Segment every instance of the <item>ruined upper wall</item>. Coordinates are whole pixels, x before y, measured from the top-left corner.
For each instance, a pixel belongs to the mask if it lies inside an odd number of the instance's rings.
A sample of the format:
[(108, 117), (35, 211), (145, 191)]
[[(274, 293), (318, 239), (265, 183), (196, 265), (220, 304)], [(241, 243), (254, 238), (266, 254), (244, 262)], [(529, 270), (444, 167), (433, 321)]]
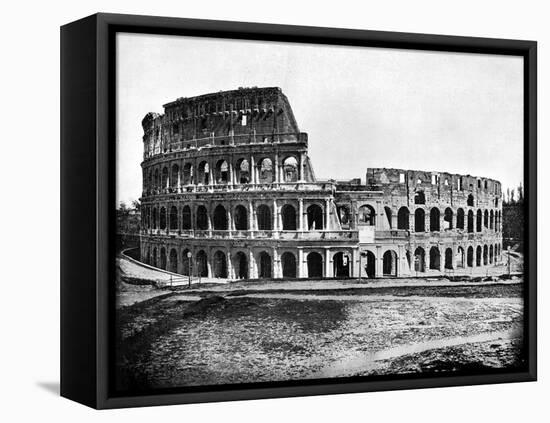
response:
[(277, 140), (284, 141), (284, 134), (297, 134), (299, 129), (287, 98), (278, 87), (257, 88), (253, 87), (208, 94), (189, 98), (180, 98), (164, 105), (164, 114), (148, 113), (144, 118), (142, 122), (144, 133), (144, 148), (146, 153), (155, 154), (169, 150), (171, 145), (181, 145), (187, 141), (214, 138), (232, 137), (238, 140), (239, 136), (248, 137), (252, 134), (259, 140), (267, 140), (275, 134), (279, 134)]
[(387, 168), (368, 168), (366, 176), (367, 185), (371, 190), (383, 191), (385, 196), (404, 199), (410, 204), (414, 204), (414, 198), (417, 192), (423, 191), (426, 204), (435, 204), (461, 206), (467, 206), (468, 196), (473, 195), (474, 207), (501, 207), (501, 201), (502, 195), (500, 182), (489, 178), (454, 174), (442, 172)]

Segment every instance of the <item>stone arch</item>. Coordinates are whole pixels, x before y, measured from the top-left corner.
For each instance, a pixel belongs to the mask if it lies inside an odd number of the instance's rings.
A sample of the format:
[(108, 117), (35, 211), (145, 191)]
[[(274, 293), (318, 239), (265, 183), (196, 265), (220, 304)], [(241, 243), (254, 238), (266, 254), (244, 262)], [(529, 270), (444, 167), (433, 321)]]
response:
[(170, 208), (169, 221), (169, 230), (174, 231), (178, 230), (178, 211), (176, 206), (171, 206)]
[(158, 222), (158, 218), (157, 209), (156, 207), (153, 208), (152, 217), (152, 225), (153, 229), (157, 229)]
[(186, 163), (183, 168), (183, 184), (186, 185), (191, 185), (193, 182), (193, 167), (191, 163)]
[(467, 266), (469, 267), (473, 267), (474, 265), (474, 250), (472, 246), (469, 246), (467, 249)]
[(228, 221), (227, 212), (225, 208), (225, 207), (220, 204), (219, 203), (214, 210), (213, 217), (213, 229), (216, 230), (228, 230)]
[(337, 207), (337, 209), (338, 217), (340, 222), (341, 228), (345, 230), (350, 229), (351, 215), (349, 207), (346, 205), (341, 205)]
[(487, 245), (484, 245), (483, 248), (483, 265), (486, 266), (488, 265), (488, 250)]
[(169, 181), (169, 172), (167, 167), (166, 166), (162, 168), (161, 179), (161, 189), (163, 190), (168, 187)]
[(260, 159), (257, 165), (258, 171), (258, 183), (269, 183), (273, 182), (273, 177), (274, 173), (273, 168), (273, 163), (271, 159), (267, 157)]
[(321, 207), (317, 204), (311, 204), (307, 209), (307, 214), (308, 230), (323, 230), (323, 211)]
[(294, 254), (290, 252), (284, 252), (281, 256), (282, 274), (283, 278), (296, 278), (297, 274), (297, 267), (296, 258)]
[(489, 214), (488, 210), (485, 210), (483, 214), (483, 227), (487, 229), (489, 228)]
[(473, 233), (474, 231), (474, 214), (472, 210), (470, 210), (468, 211), (467, 224), (467, 232), (469, 233)]
[(153, 267), (157, 267), (157, 248), (155, 247), (153, 247), (151, 260), (151, 264)]
[(465, 252), (463, 247), (459, 246), (457, 249), (457, 252), (455, 256), (456, 266), (458, 268), (464, 268), (465, 266)]
[(257, 215), (257, 224), (258, 230), (272, 230), (272, 225), (271, 208), (264, 204), (258, 206), (256, 213)]
[(167, 212), (165, 207), (161, 207), (160, 212), (160, 225), (159, 225), (161, 230), (165, 230), (167, 227)]
[(490, 211), (489, 224), (489, 229), (492, 230), (493, 230), (495, 225), (494, 224), (494, 211), (492, 210)]
[(249, 279), (248, 259), (246, 254), (241, 251), (237, 251), (234, 256), (233, 265), (235, 273), (235, 277), (238, 279)]
[(494, 258), (494, 249), (493, 245), (490, 245), (489, 248), (489, 264), (493, 264)]
[(375, 255), (372, 251), (368, 250), (367, 250), (364, 255), (365, 255), (366, 261), (364, 265), (364, 269), (368, 278), (375, 278), (376, 276), (376, 260)]
[(320, 253), (316, 252), (310, 252), (307, 256), (308, 278), (323, 278), (323, 259)]
[(210, 180), (210, 167), (208, 163), (209, 162), (203, 161), (198, 165), (197, 174), (197, 183), (200, 184), (208, 185)]
[(408, 208), (406, 207), (401, 207), (398, 211), (398, 229), (409, 230), (409, 219), (410, 213)]
[(432, 246), (429, 251), (430, 257), (430, 264), (429, 268), (432, 270), (441, 270), (441, 256), (439, 248), (435, 246)]
[(293, 205), (289, 204), (285, 204), (281, 209), (282, 230), (289, 230), (293, 231), (297, 229), (296, 210)]
[(175, 248), (171, 248), (173, 249), (170, 249), (169, 258), (169, 265), (168, 269), (170, 272), (177, 273), (178, 269), (178, 258), (177, 251)]
[(417, 247), (415, 250), (414, 254), (415, 260), (415, 271), (418, 272), (425, 272), (425, 250), (421, 247)]
[(184, 249), (181, 256), (182, 270), (182, 275), (187, 276), (192, 275), (193, 268), (192, 257), (189, 257), (190, 250), (188, 249)]
[(236, 181), (241, 184), (248, 184), (250, 181), (250, 165), (248, 160), (244, 158), (240, 158), (236, 163), (235, 171), (236, 173)]
[(386, 206), (384, 208), (386, 218), (388, 222), (389, 228), (392, 229), (392, 211), (390, 207)]
[(453, 229), (453, 210), (449, 207), (447, 207), (444, 212), (444, 230), (447, 229)]
[(159, 190), (161, 187), (160, 175), (159, 170), (157, 167), (154, 172), (154, 185), (155, 189)]
[(218, 278), (222, 278), (224, 279), (228, 277), (227, 268), (227, 262), (226, 255), (223, 251), (219, 250), (214, 253), (213, 259), (213, 277)]
[(435, 207), (433, 207), (430, 211), (430, 231), (432, 232), (436, 232), (440, 231), (440, 213), (439, 208)]
[(168, 269), (167, 268), (167, 258), (166, 251), (165, 247), (161, 247), (160, 252), (160, 268), (164, 270)]
[(423, 190), (419, 190), (415, 192), (414, 199), (414, 204), (420, 205), (424, 205), (426, 201), (425, 198), (425, 194)]
[(203, 250), (199, 250), (196, 255), (197, 275), (197, 276), (204, 277), (208, 277), (208, 261), (206, 252)]
[(333, 257), (333, 271), (334, 277), (349, 277), (350, 275), (351, 261), (349, 255), (342, 252), (337, 252)]
[(424, 209), (418, 207), (415, 211), (415, 232), (425, 232), (425, 213)]
[(179, 172), (180, 170), (178, 164), (174, 163), (171, 168), (170, 181), (170, 187), (174, 189), (178, 188), (179, 176), (180, 178)]
[(208, 228), (208, 213), (206, 208), (204, 205), (200, 205), (197, 207), (196, 216), (196, 228), (199, 230), (207, 230)]
[(482, 248), (481, 246), (477, 246), (476, 251), (476, 266), (481, 266), (482, 262)]
[(358, 224), (363, 225), (374, 226), (375, 224), (376, 218), (376, 214), (374, 209), (371, 205), (365, 204), (360, 207), (359, 206), (357, 220), (358, 218)]
[(478, 209), (476, 215), (476, 230), (477, 232), (481, 232), (482, 230), (482, 213), (481, 209)]
[(447, 269), (453, 269), (453, 253), (452, 248), (447, 248), (445, 249), (444, 268)]
[(465, 214), (464, 209), (460, 208), (457, 211), (457, 221), (456, 225), (457, 229), (460, 229), (464, 230), (465, 228)]
[(472, 207), (474, 207), (474, 198), (472, 194), (469, 194), (467, 198), (467, 206)]
[(271, 256), (265, 251), (261, 251), (258, 256), (258, 277), (261, 279), (268, 278), (272, 278), (272, 267)]
[(192, 221), (191, 210), (189, 206), (185, 205), (182, 210), (182, 229), (185, 230), (191, 230), (192, 228)]
[(283, 178), (284, 182), (296, 182), (298, 179), (298, 162), (295, 156), (287, 156), (283, 161)]
[(234, 215), (235, 229), (241, 231), (249, 230), (248, 229), (248, 213), (246, 208), (242, 205), (237, 205), (234, 210)]
[(387, 250), (383, 255), (383, 276), (397, 276), (398, 260), (397, 253), (393, 250)]
[(218, 184), (227, 184), (229, 181), (229, 166), (228, 162), (224, 159), (221, 159), (216, 162), (215, 171), (215, 183)]

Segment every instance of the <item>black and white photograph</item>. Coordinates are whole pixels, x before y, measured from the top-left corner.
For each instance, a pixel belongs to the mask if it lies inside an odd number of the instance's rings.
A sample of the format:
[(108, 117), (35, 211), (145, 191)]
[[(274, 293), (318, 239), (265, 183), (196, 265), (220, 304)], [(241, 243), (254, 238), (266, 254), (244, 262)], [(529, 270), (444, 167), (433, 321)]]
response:
[(526, 366), (524, 329), (524, 60), (522, 56), (128, 33), (116, 34), (116, 205), (116, 289), (114, 307), (114, 386), (117, 393), (148, 393), (166, 389), (357, 378), (363, 380), (425, 376), (479, 375), (523, 370)]

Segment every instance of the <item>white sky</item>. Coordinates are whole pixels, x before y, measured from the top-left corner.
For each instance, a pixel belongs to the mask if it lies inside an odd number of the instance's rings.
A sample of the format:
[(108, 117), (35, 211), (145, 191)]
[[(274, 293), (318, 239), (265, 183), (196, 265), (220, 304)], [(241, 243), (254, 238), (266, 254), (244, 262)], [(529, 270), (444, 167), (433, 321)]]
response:
[(309, 133), (309, 153), (317, 178), (349, 179), (359, 177), (364, 181), (367, 167), (388, 167), (468, 174), (493, 178), (502, 181), (503, 189), (516, 187), (523, 179), (523, 59), (518, 57), (356, 47), (348, 47), (137, 34), (118, 34), (117, 40), (117, 201), (129, 201), (141, 197), (141, 165), (143, 150), (141, 120), (150, 111), (163, 113), (162, 105), (176, 99), (247, 86), (278, 86), (287, 95), (301, 131)]

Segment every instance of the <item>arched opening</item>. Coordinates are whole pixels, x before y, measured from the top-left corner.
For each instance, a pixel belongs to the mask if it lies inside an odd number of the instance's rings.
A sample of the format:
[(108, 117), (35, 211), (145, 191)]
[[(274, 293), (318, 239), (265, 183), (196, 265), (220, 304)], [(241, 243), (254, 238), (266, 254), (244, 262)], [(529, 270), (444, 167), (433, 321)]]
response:
[(282, 207), (281, 211), (282, 225), (282, 229), (286, 231), (286, 230), (293, 231), (297, 229), (296, 220), (296, 210), (291, 204), (286, 204)]
[(481, 266), (482, 260), (482, 250), (481, 246), (477, 246), (476, 251), (476, 266)]
[(490, 245), (489, 250), (489, 264), (493, 264), (494, 254), (493, 245)]
[(154, 188), (158, 190), (161, 188), (160, 177), (159, 170), (157, 169), (155, 169), (154, 174)]
[(190, 207), (186, 205), (186, 206), (183, 207), (182, 212), (182, 229), (184, 230), (188, 230), (192, 229), (192, 224), (191, 211)]
[(235, 208), (234, 215), (235, 229), (241, 231), (248, 230), (248, 215), (247, 211), (245, 207), (241, 205), (239, 205)]
[(200, 184), (208, 185), (209, 183), (210, 173), (209, 164), (205, 161), (204, 161), (199, 164), (198, 168), (197, 177), (197, 183)]
[(284, 182), (294, 182), (298, 180), (298, 163), (295, 157), (291, 156), (286, 158), (283, 162), (283, 176)]
[(269, 183), (273, 182), (273, 167), (271, 159), (267, 158), (263, 158), (258, 163), (258, 173), (259, 183)]
[(334, 254), (333, 261), (333, 269), (335, 277), (350, 277), (350, 260), (348, 255), (341, 252)]
[(169, 259), (169, 267), (168, 269), (170, 272), (177, 273), (178, 268), (178, 260), (177, 253), (176, 249), (172, 249), (170, 250)]
[(307, 214), (308, 226), (309, 230), (323, 230), (323, 212), (321, 207), (316, 204), (312, 204), (307, 209)]
[(445, 255), (444, 268), (447, 269), (453, 269), (453, 252), (451, 248), (447, 248), (445, 251)]
[(207, 256), (204, 250), (199, 250), (201, 251), (198, 251), (196, 256), (197, 272), (197, 276), (204, 277), (208, 277), (208, 273)]
[(163, 190), (166, 188), (168, 188), (169, 180), (169, 174), (168, 169), (167, 167), (163, 167), (161, 177), (161, 189)]
[(166, 250), (163, 246), (160, 250), (160, 268), (166, 270), (167, 268), (167, 259)]
[(270, 208), (266, 205), (261, 204), (257, 209), (257, 220), (258, 230), (272, 230), (272, 223), (271, 212)]
[(387, 250), (383, 255), (383, 276), (397, 276), (397, 256), (396, 252), (392, 250)]
[(237, 252), (235, 255), (234, 261), (234, 265), (235, 273), (237, 279), (248, 279), (248, 262), (246, 254), (242, 252)]
[(164, 207), (163, 206), (160, 210), (160, 228), (161, 230), (165, 230), (167, 227), (167, 223), (166, 208)]
[(440, 231), (440, 212), (438, 208), (437, 207), (433, 207), (430, 211), (430, 231), (432, 232), (436, 232)]
[(474, 205), (474, 198), (472, 194), (469, 194), (467, 198), (467, 206), (473, 207)]
[(468, 211), (467, 226), (467, 232), (469, 233), (473, 233), (474, 231), (474, 214), (472, 210), (470, 210)]
[(184, 165), (183, 172), (183, 184), (185, 185), (189, 185), (193, 183), (193, 168), (192, 164), (188, 163)]
[(492, 230), (494, 229), (494, 212), (492, 209), (490, 212), (489, 225), (489, 229)]
[(375, 278), (376, 276), (376, 261), (374, 253), (371, 251), (366, 251), (365, 258), (366, 258), (366, 262), (364, 266), (365, 271), (368, 278)]
[(310, 252), (307, 256), (308, 278), (321, 278), (323, 275), (323, 262), (321, 254), (314, 252)]
[(259, 270), (258, 274), (259, 278), (271, 278), (272, 276), (271, 263), (271, 259), (270, 255), (266, 252), (261, 252), (259, 256), (258, 264), (259, 268), (258, 270)]
[(221, 205), (217, 205), (214, 211), (213, 218), (213, 224), (214, 230), (228, 230), (228, 221), (226, 209)]
[(484, 245), (483, 250), (483, 265), (488, 265), (488, 250), (487, 245)]
[(226, 254), (219, 250), (215, 252), (213, 259), (213, 276), (216, 278), (228, 278), (227, 269)]
[(201, 205), (197, 207), (196, 218), (196, 226), (198, 230), (207, 230), (208, 228), (208, 219), (207, 210), (205, 206)]
[(215, 173), (215, 178), (216, 184), (227, 184), (229, 181), (229, 167), (227, 161), (222, 159), (223, 160), (219, 160), (216, 164)]
[(153, 250), (151, 260), (151, 264), (153, 267), (157, 267), (157, 251), (156, 246)]
[(425, 195), (423, 191), (421, 190), (417, 191), (416, 190), (414, 197), (414, 204), (424, 205), (425, 203)]
[(430, 257), (430, 264), (429, 268), (432, 270), (441, 270), (440, 257), (440, 252), (438, 247), (432, 246), (429, 251)]
[(358, 224), (363, 225), (374, 226), (375, 224), (375, 217), (376, 219), (375, 211), (373, 207), (369, 205), (364, 205), (360, 207), (359, 206), (357, 220), (358, 218)]
[(398, 211), (398, 229), (409, 230), (409, 217), (410, 213), (408, 208), (406, 207), (401, 207)]
[(425, 232), (425, 212), (424, 210), (419, 208), (415, 210), (415, 232)]
[(386, 206), (387, 207), (384, 207), (385, 214), (388, 224), (389, 228), (392, 229), (392, 212), (391, 208)]
[(474, 251), (472, 246), (469, 246), (467, 250), (467, 266), (469, 267), (473, 267), (474, 263)]
[(187, 249), (185, 249), (182, 253), (182, 271), (181, 273), (185, 276), (193, 275), (192, 274), (192, 258), (189, 257), (189, 252), (191, 252)]
[(237, 161), (236, 166), (236, 180), (241, 184), (248, 184), (250, 181), (250, 166), (248, 160), (244, 159), (241, 159)]
[(177, 164), (173, 164), (171, 169), (170, 182), (170, 187), (174, 189), (178, 188), (179, 176), (179, 167)]
[(483, 216), (483, 227), (487, 229), (489, 228), (489, 215), (488, 210), (485, 210)]
[(449, 229), (453, 229), (453, 212), (451, 208), (446, 208), (444, 214), (444, 230)]
[(282, 275), (285, 278), (296, 278), (297, 272), (296, 260), (295, 255), (289, 252), (286, 252), (281, 255)]
[(337, 209), (338, 216), (342, 230), (346, 230), (350, 229), (351, 217), (349, 208), (346, 206), (338, 206)]
[(478, 209), (476, 215), (476, 230), (477, 232), (481, 232), (482, 230), (482, 211)]
[(464, 230), (464, 223), (465, 214), (463, 209), (461, 208), (460, 207), (457, 211), (457, 221), (456, 225), (458, 229), (460, 229)]
[(458, 268), (464, 268), (465, 266), (465, 252), (463, 248), (459, 246), (457, 249), (456, 258), (455, 256), (456, 266)]
[(153, 229), (157, 229), (158, 218), (157, 209), (155, 208), (153, 208), (152, 217), (152, 225)]
[(416, 248), (416, 249), (414, 253), (415, 267), (415, 271), (418, 272), (425, 272), (425, 252), (423, 248), (421, 247)]
[(170, 230), (174, 231), (178, 229), (178, 212), (176, 207), (175, 206), (171, 206), (170, 210), (169, 221), (169, 226)]

